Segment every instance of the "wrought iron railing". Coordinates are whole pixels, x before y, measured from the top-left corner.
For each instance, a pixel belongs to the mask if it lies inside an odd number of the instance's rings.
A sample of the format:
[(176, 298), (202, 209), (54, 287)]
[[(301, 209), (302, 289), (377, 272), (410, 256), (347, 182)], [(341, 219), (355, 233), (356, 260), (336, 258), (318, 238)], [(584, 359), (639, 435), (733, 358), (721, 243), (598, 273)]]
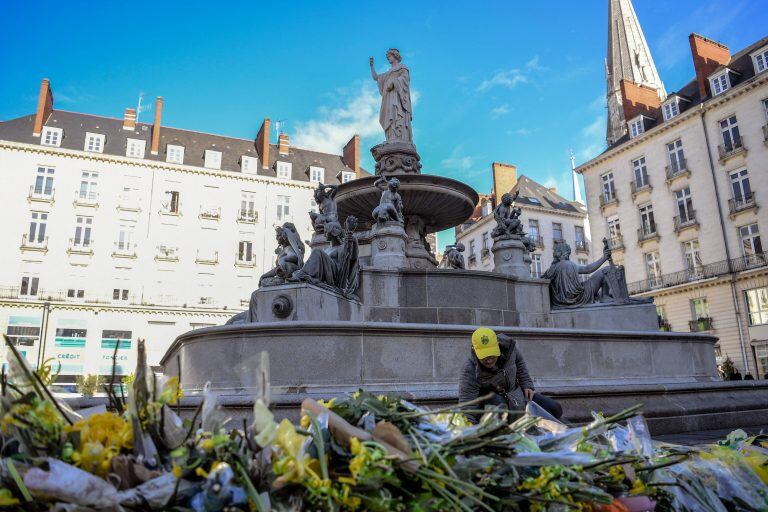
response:
[(755, 194), (753, 193), (742, 197), (732, 198), (728, 200), (729, 206), (729, 210), (731, 214), (736, 213), (740, 211), (745, 210), (752, 208), (756, 206)]
[(684, 229), (698, 224), (696, 217), (696, 210), (689, 210), (686, 215), (679, 215), (674, 217), (674, 229), (676, 233)]
[(691, 332), (699, 332), (712, 330), (713, 326), (713, 321), (711, 317), (701, 317), (697, 319), (689, 321), (689, 327)]
[(623, 236), (622, 235), (618, 235), (608, 239), (609, 247), (610, 249), (615, 250), (619, 250), (624, 248), (623, 240)]
[(578, 252), (588, 252), (588, 243), (584, 240), (577, 240), (575, 243), (575, 250)]
[(677, 162), (666, 166), (665, 168), (666, 174), (668, 180), (672, 179), (684, 173), (688, 170), (687, 165), (687, 160), (683, 158), (678, 160)]
[(610, 204), (618, 203), (618, 199), (615, 192), (609, 194), (604, 192), (600, 196), (600, 206), (602, 207), (606, 206)]
[(654, 223), (654, 225), (644, 226), (640, 227), (637, 231), (638, 241), (643, 241), (658, 237), (658, 233), (657, 228)]
[(646, 183), (639, 183), (635, 180), (631, 181), (630, 185), (632, 194), (636, 195), (644, 191), (649, 191), (653, 188), (650, 183), (646, 177)]
[(744, 141), (743, 137), (740, 136), (736, 138), (729, 144), (722, 144), (718, 146), (719, 159), (724, 160), (728, 158), (745, 150)]

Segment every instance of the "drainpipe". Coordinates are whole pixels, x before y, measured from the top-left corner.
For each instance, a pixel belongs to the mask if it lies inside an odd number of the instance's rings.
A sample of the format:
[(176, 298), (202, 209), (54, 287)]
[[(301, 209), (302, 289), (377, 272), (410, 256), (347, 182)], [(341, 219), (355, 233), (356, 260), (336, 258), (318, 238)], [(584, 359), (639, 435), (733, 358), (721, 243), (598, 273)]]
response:
[(700, 118), (707, 151), (708, 160), (716, 199), (717, 209), (723, 237), (726, 256), (728, 263), (728, 269), (730, 276), (730, 286), (735, 313), (740, 345), (743, 361), (745, 368), (745, 373), (750, 373), (750, 367), (746, 350), (738, 297), (735, 285), (735, 274), (733, 270), (730, 252), (728, 243), (728, 239), (719, 191), (717, 183), (716, 172), (714, 163), (705, 119), (706, 113), (703, 104), (699, 104)]

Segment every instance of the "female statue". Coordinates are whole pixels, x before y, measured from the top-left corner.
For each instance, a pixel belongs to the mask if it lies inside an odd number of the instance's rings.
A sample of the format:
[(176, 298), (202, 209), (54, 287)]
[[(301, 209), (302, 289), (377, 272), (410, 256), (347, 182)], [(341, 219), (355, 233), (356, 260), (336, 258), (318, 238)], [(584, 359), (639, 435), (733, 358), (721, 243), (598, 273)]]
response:
[(384, 130), (387, 142), (398, 141), (412, 143), (412, 110), (410, 94), (410, 78), (408, 68), (402, 64), (402, 58), (398, 49), (389, 49), (386, 56), (391, 67), (386, 73), (377, 74), (374, 67), (374, 58), (370, 57), (369, 62), (373, 79), (377, 82), (379, 91), (382, 97), (380, 113), (380, 124)]
[(274, 251), (277, 255), (276, 262), (276, 267), (262, 275), (259, 281), (259, 287), (281, 284), (297, 270), (303, 266), (304, 249), (304, 245), (299, 236), (293, 223), (287, 222), (281, 226), (276, 226), (276, 237), (278, 244), (278, 248)]
[(338, 186), (334, 185), (326, 185), (319, 182), (317, 187), (314, 191), (314, 199), (318, 207), (319, 213), (313, 212), (309, 212), (313, 227), (317, 233), (321, 233), (325, 224), (332, 221), (338, 221), (337, 212), (337, 206), (335, 200), (335, 196), (338, 190)]

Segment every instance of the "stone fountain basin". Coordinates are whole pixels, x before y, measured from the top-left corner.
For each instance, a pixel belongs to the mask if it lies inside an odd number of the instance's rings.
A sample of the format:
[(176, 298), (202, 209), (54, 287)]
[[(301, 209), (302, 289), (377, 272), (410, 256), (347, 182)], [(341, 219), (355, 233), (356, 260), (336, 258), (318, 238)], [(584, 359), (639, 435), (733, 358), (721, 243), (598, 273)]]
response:
[[(435, 175), (415, 174), (400, 174), (395, 176), (401, 183), (399, 191), (403, 199), (405, 215), (418, 215), (424, 222), (429, 233), (451, 228), (462, 223), (470, 217), (479, 199), (478, 193), (468, 185), (453, 179)], [(340, 185), (336, 198), (339, 218), (343, 221), (349, 215), (354, 215), (359, 219), (358, 230), (366, 230), (371, 228), (371, 212), (379, 203), (381, 196), (381, 190), (373, 185), (379, 176), (369, 176)]]

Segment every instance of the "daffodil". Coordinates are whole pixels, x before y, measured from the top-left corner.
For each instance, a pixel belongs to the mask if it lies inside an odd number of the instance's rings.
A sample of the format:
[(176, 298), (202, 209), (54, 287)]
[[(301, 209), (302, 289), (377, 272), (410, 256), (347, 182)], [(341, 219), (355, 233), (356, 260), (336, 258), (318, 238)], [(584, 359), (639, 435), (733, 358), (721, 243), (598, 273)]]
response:
[(178, 465), (174, 462), (173, 464), (172, 462), (172, 472), (175, 478), (180, 479), (182, 476), (183, 471), (182, 467)]
[(646, 491), (646, 487), (644, 483), (637, 477), (633, 482), (632, 488), (629, 490), (630, 495), (643, 495)]
[(72, 459), (77, 467), (94, 474), (104, 477), (109, 473), (112, 458), (118, 453), (113, 447), (106, 447), (101, 443), (96, 441), (94, 442), (87, 442), (81, 443), (79, 450), (73, 453)]
[(67, 432), (78, 432), (80, 440), (78, 449), (72, 452), (71, 459), (80, 468), (103, 477), (109, 472), (112, 458), (123, 450), (133, 448), (133, 430), (130, 424), (117, 414), (106, 412), (92, 415), (87, 420), (82, 420), (67, 428)]
[(5, 488), (0, 488), (0, 507), (8, 507), (17, 505), (21, 502), (16, 498), (15, 498), (10, 490)]
[(298, 433), (292, 423), (288, 419), (283, 419), (276, 429), (276, 436), (274, 444), (277, 454), (273, 467), (274, 472), (278, 477), (273, 484), (274, 488), (279, 488), (288, 483), (300, 483), (309, 477), (318, 478), (316, 468), (319, 462), (305, 453), (304, 444), (306, 437)]

